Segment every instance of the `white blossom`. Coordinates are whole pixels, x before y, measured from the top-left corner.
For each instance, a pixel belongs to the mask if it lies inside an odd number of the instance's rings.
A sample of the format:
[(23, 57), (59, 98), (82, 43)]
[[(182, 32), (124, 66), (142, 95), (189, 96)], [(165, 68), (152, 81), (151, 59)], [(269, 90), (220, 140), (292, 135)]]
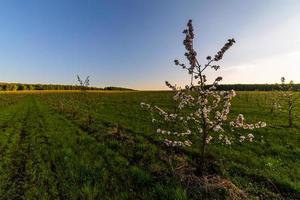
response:
[(239, 138), (239, 142), (243, 142), (246, 138), (245, 136), (240, 136)]
[(206, 142), (208, 145), (213, 138), (212, 136), (208, 136), (206, 139)]
[(254, 135), (250, 133), (247, 135), (247, 139), (250, 141), (248, 142), (252, 142), (254, 138)]

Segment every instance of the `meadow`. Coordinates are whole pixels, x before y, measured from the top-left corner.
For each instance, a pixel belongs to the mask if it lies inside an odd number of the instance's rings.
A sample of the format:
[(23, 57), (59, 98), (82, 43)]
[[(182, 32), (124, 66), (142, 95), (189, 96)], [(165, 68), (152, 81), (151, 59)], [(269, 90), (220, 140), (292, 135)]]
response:
[[(174, 92), (31, 92), (19, 93), (0, 93), (0, 153), (1, 157), (0, 168), (0, 199), (224, 199), (243, 198), (238, 195), (242, 193), (249, 199), (300, 199), (300, 119), (296, 117), (295, 124), (292, 128), (287, 127), (287, 112), (277, 111), (270, 115), (270, 92), (239, 92), (233, 101), (232, 117), (242, 112), (250, 120), (262, 120), (268, 123), (267, 128), (254, 130), (255, 140), (250, 144), (233, 144), (229, 147), (222, 144), (212, 144), (209, 148), (209, 173), (217, 177), (214, 182), (209, 182), (204, 185), (197, 182), (191, 174), (199, 150), (194, 147), (181, 147), (180, 151), (173, 150), (165, 147), (151, 122), (151, 116), (140, 108), (140, 102), (146, 101), (167, 109), (173, 109), (173, 101), (169, 101)], [(299, 104), (296, 109), (296, 116), (300, 114)]]
[(263, 120), (268, 124), (267, 128), (254, 130), (255, 139), (253, 143), (239, 144), (233, 144), (229, 147), (221, 144), (210, 144), (208, 172), (218, 178), (214, 181), (201, 186), (189, 176), (200, 151), (194, 147), (179, 147), (175, 149), (166, 148), (151, 122), (149, 114), (141, 109), (140, 105), (142, 101), (152, 103), (166, 109), (173, 109), (172, 92), (128, 92), (38, 92), (0, 93), (0, 100), (0, 195), (1, 199), (226, 199), (241, 198), (239, 194), (244, 194), (249, 199), (300, 199), (300, 121), (298, 117), (300, 113), (300, 104), (296, 105), (294, 127), (287, 127), (288, 121), (286, 111), (276, 111), (271, 115), (270, 97), (270, 92), (239, 92), (233, 101), (233, 107), (230, 115), (235, 116), (241, 112), (251, 121)]

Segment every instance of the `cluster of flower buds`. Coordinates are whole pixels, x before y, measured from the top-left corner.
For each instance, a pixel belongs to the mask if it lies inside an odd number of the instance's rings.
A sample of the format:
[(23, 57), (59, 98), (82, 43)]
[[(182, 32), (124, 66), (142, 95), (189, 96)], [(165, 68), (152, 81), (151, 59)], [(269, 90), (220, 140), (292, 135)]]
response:
[(166, 86), (173, 90), (177, 90), (180, 89), (175, 86), (177, 85), (174, 85), (174, 86), (167, 81), (165, 81)]
[(220, 51), (217, 51), (219, 52), (215, 55), (214, 60), (214, 61), (218, 61), (222, 59), (224, 54), (235, 42), (236, 41), (232, 38), (233, 39), (228, 39), (227, 43), (225, 43), (225, 44)]
[(194, 28), (193, 30), (192, 20), (189, 20), (187, 24), (187, 29), (186, 29), (182, 32), (185, 34), (185, 38), (183, 42), (184, 46), (187, 51), (185, 54), (185, 55), (188, 60), (190, 65), (189, 72), (192, 73), (194, 68), (196, 67), (196, 57), (197, 53), (194, 49), (193, 46), (194, 32), (193, 34)]
[(236, 96), (236, 92), (233, 90), (229, 90), (231, 91), (221, 91), (221, 92), (223, 95), (225, 99), (230, 99), (230, 100), (234, 97)]
[(192, 143), (190, 140), (180, 141), (174, 141), (166, 139), (165, 138), (164, 142), (166, 146), (173, 147), (189, 147), (193, 144)]
[(224, 129), (220, 126), (222, 125), (216, 124), (218, 125), (213, 126), (212, 130), (215, 132), (224, 132)]
[(260, 122), (255, 123), (255, 128), (262, 128), (266, 127), (267, 124), (264, 122), (258, 121)]
[(181, 69), (186, 69), (187, 68), (185, 64), (181, 63), (177, 60), (174, 60), (175, 65), (180, 66), (183, 68)]
[(151, 107), (149, 104), (142, 102), (141, 101), (140, 106), (145, 109), (150, 109)]
[(213, 65), (210, 67), (216, 71), (221, 68), (220, 67), (219, 65), (218, 65)]
[(254, 135), (250, 133), (247, 135), (247, 139), (250, 141), (248, 142), (252, 142), (254, 138)]
[(155, 110), (158, 111), (158, 114), (163, 117), (165, 121), (169, 121), (170, 120), (169, 115), (169, 114), (162, 109), (157, 106), (154, 106)]
[(158, 134), (167, 135), (180, 136), (184, 136), (191, 135), (192, 132), (189, 130), (184, 131), (186, 132), (177, 133), (179, 132), (174, 132), (163, 130), (159, 128), (158, 127), (157, 132)]
[(190, 105), (194, 103), (191, 103), (194, 101), (194, 97), (191, 95), (186, 95), (186, 94), (181, 92), (180, 94), (182, 95), (178, 95), (182, 98), (179, 100), (181, 100), (178, 106), (179, 109), (183, 109), (186, 105)]
[(214, 83), (216, 83), (220, 82), (223, 78), (219, 76), (219, 77), (216, 78)]
[(239, 114), (235, 121), (231, 121), (230, 124), (230, 126), (236, 128), (240, 128), (252, 130), (255, 128), (262, 128), (266, 127), (266, 123), (260, 121), (254, 124), (250, 124), (244, 123), (245, 118), (244, 117), (242, 114)]
[(231, 145), (232, 143), (232, 142), (226, 135), (220, 134), (218, 138), (220, 142), (227, 145)]
[(246, 136), (243, 136), (243, 135), (239, 137), (239, 142), (241, 143), (245, 141), (253, 142), (254, 138), (254, 135), (250, 133)]
[[(190, 101), (191, 103), (194, 99), (195, 98), (191, 95), (188, 95), (184, 92), (185, 91), (179, 88), (175, 86), (177, 85), (174, 85), (174, 86), (167, 81), (165, 81), (166, 86), (167, 86), (174, 91), (177, 91), (175, 95), (173, 96), (173, 100), (176, 101), (180, 100), (181, 99), (185, 101), (181, 101), (179, 106), (178, 106), (181, 110), (184, 106), (189, 105), (190, 105)], [(188, 86), (186, 86), (185, 90), (189, 90), (192, 89)]]
[(210, 142), (213, 138), (212, 136), (208, 136), (206, 139), (206, 144), (209, 144)]
[(244, 142), (246, 138), (245, 136), (240, 136), (239, 138), (239, 142)]
[(221, 82), (223, 78), (219, 76), (220, 77), (217, 77), (209, 89), (210, 90), (216, 90), (217, 88), (215, 87), (219, 84), (220, 80)]

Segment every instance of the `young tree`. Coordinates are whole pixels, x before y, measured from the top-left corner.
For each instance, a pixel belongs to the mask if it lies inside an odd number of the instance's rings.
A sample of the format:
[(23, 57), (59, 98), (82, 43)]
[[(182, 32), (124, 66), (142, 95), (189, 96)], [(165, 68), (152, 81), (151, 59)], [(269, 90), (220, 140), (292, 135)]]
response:
[(267, 103), (271, 106), (270, 111), (271, 115), (272, 114), (276, 113), (274, 112), (281, 109), (281, 107), (280, 103), (279, 98), (278, 99), (279, 94), (278, 90), (271, 90), (271, 92), (272, 93), (268, 94), (267, 99)]
[(285, 79), (283, 76), (281, 79), (281, 87), (280, 85), (281, 93), (281, 98), (284, 103), (285, 105), (286, 103), (286, 109), (288, 113), (288, 123), (289, 127), (291, 127), (293, 126), (293, 122), (294, 114), (293, 112), (295, 107), (295, 103), (297, 98), (294, 92), (294, 83), (295, 82), (291, 81), (287, 84), (285, 83)]
[[(190, 84), (182, 88), (173, 85), (166, 81), (166, 85), (175, 92), (173, 99), (178, 108), (174, 113), (170, 113), (157, 106), (152, 106), (144, 102), (140, 103), (142, 107), (150, 110), (153, 118), (152, 121), (157, 123), (158, 128), (156, 132), (164, 137), (164, 143), (170, 147), (189, 147), (194, 143), (198, 145), (201, 161), (197, 167), (196, 174), (201, 176), (204, 174), (206, 158), (207, 145), (214, 141), (220, 143), (230, 145), (236, 141), (239, 143), (246, 141), (252, 142), (254, 138), (252, 133), (244, 135), (233, 132), (235, 128), (239, 128), (251, 130), (258, 128), (265, 127), (267, 123), (261, 122), (254, 124), (245, 123), (244, 115), (240, 114), (235, 120), (229, 122), (228, 115), (230, 111), (231, 103), (232, 98), (236, 95), (235, 91), (217, 91), (216, 87), (223, 77), (217, 77), (210, 86), (207, 83), (207, 79), (204, 73), (210, 68), (216, 71), (221, 67), (215, 63), (221, 60), (225, 52), (235, 43), (235, 39), (229, 39), (221, 49), (214, 57), (208, 56), (206, 64), (201, 65), (197, 58), (197, 53), (193, 47), (194, 31), (191, 19), (187, 24), (187, 28), (183, 31), (185, 38), (183, 42), (186, 50), (185, 56), (189, 62), (188, 66), (176, 60), (174, 61), (176, 65), (181, 67), (187, 71), (190, 77)], [(225, 127), (230, 127), (228, 132)]]
[(79, 77), (81, 76), (77, 75), (77, 79), (80, 85), (80, 89), (82, 92), (86, 92), (86, 91), (88, 88), (90, 84), (89, 81), (89, 77), (88, 75), (84, 81)]

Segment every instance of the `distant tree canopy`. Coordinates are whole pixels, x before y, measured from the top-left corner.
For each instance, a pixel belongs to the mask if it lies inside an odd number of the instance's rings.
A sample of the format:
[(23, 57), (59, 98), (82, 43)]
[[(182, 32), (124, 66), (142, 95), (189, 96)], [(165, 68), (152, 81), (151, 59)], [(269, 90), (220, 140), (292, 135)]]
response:
[[(81, 90), (82, 88), (82, 86), (78, 85), (70, 85), (50, 84), (32, 84), (12, 83), (0, 83), (0, 91), (15, 91), (34, 90)], [(86, 87), (86, 90), (130, 90), (132, 89), (128, 89), (119, 87), (107, 87), (103, 88), (93, 87)]]
[[(279, 86), (282, 84), (221, 84), (217, 86), (217, 90), (230, 90), (232, 89), (238, 91), (272, 91), (281, 90), (283, 89)], [(293, 90), (296, 91), (300, 91), (300, 84), (294, 84), (293, 86)]]
[(115, 87), (109, 86), (111, 87), (104, 87), (104, 90), (112, 90), (125, 91), (132, 91), (133, 89), (119, 87)]

